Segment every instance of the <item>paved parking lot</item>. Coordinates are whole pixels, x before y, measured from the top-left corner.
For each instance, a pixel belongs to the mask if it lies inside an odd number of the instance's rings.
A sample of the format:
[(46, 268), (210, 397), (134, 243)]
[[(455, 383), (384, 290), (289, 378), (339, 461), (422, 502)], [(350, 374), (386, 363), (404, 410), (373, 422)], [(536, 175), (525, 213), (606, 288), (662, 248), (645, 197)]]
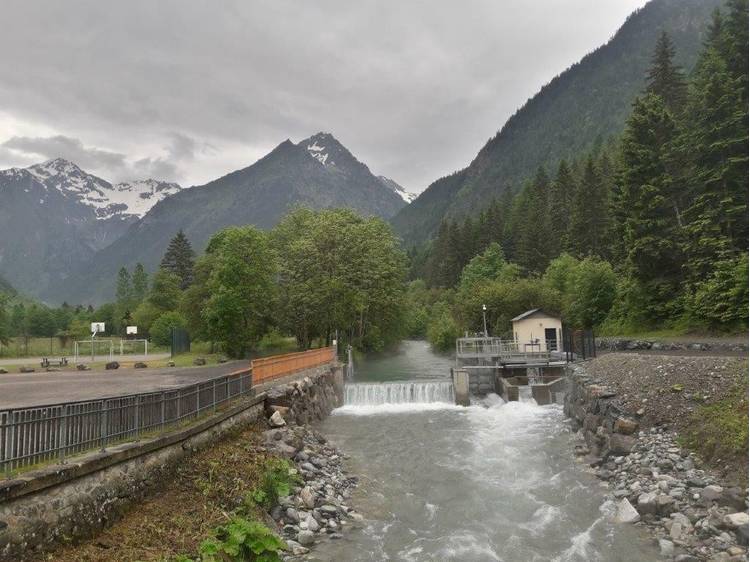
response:
[(219, 365), (203, 367), (146, 369), (135, 369), (129, 368), (110, 371), (38, 372), (0, 375), (0, 409), (16, 408), (80, 400), (97, 399), (141, 392), (155, 391), (182, 386), (224, 375), (248, 366), (249, 361), (233, 361)]

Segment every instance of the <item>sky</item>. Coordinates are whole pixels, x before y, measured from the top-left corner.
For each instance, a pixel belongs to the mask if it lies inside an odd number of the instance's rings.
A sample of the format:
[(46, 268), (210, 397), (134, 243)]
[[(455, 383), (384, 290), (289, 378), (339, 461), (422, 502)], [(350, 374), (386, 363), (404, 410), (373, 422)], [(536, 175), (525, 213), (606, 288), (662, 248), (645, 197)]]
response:
[(151, 177), (196, 186), (253, 163), (287, 138), (297, 142), (319, 131), (330, 132), (375, 174), (389, 176), (415, 194), (425, 189), (431, 182), (466, 165), (521, 105), (557, 74), (606, 41), (644, 0), (392, 0), (267, 0), (163, 0), (91, 1), (67, 0), (4, 0), (0, 55), (0, 169), (62, 157), (111, 182)]

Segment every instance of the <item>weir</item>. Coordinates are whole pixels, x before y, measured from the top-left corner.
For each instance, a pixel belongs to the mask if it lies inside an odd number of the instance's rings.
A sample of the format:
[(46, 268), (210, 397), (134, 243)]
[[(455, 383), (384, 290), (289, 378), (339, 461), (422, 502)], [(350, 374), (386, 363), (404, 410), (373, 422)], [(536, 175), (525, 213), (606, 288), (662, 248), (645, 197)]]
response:
[(365, 406), (392, 404), (423, 403), (455, 403), (454, 386), (451, 380), (438, 379), (432, 380), (373, 383), (355, 383), (346, 384), (344, 388), (344, 405)]

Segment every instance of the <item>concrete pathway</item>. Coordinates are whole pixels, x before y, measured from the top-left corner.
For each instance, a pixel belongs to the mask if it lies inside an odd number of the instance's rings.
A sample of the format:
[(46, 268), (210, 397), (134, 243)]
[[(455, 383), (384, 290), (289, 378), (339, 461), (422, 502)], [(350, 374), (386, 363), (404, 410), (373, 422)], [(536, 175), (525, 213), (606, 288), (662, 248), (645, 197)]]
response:
[(104, 398), (135, 393), (156, 391), (183, 386), (225, 375), (249, 366), (249, 361), (233, 361), (222, 364), (204, 367), (145, 369), (122, 368), (110, 371), (71, 371), (23, 373), (0, 375), (0, 409), (16, 408), (59, 403), (63, 402)]

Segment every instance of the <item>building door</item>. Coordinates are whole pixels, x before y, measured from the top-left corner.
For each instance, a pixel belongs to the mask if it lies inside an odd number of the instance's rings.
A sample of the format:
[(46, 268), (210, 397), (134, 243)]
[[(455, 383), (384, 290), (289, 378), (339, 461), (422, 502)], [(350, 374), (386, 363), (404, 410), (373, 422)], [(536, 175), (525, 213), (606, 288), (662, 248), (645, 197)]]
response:
[(545, 335), (546, 347), (547, 351), (558, 351), (557, 338), (557, 330), (554, 328), (545, 328)]

